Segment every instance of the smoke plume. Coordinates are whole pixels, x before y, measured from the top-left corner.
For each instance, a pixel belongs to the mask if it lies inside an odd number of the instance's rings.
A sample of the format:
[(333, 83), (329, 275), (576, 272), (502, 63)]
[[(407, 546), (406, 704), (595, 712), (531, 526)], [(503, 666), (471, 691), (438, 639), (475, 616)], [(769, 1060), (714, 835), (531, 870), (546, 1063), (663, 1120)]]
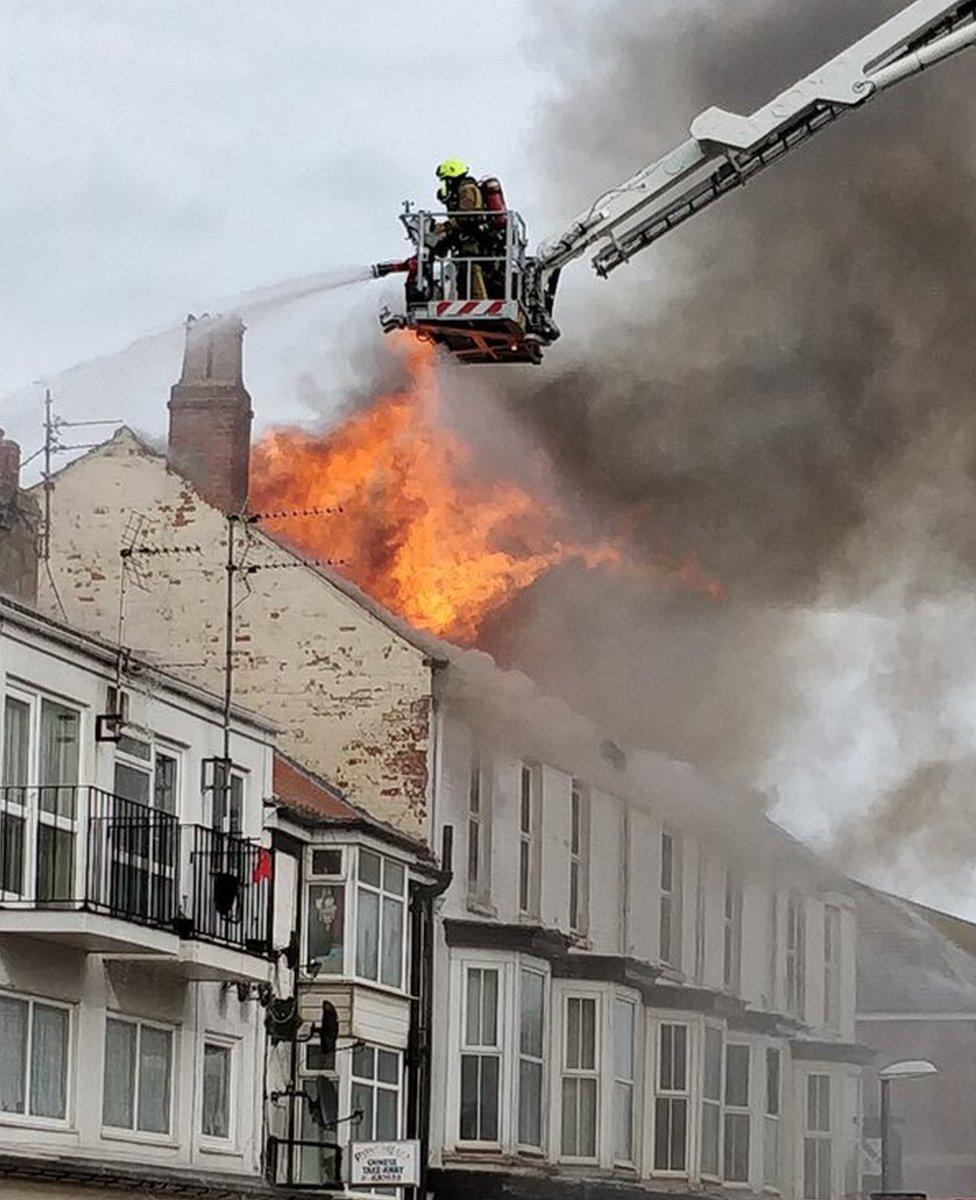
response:
[[(706, 572), (724, 580), (730, 598), (720, 617), (693, 597), (661, 606), (576, 578), (537, 589), (533, 609), (496, 632), (494, 647), (629, 733), (766, 785), (780, 783), (815, 803), (818, 777), (824, 821), (787, 811), (799, 827), (823, 833), (849, 801), (865, 807), (881, 788), (895, 789), (907, 821), (920, 778), (931, 781), (957, 722), (961, 679), (976, 679), (973, 606), (954, 604), (955, 627), (937, 619), (931, 639), (921, 618), (972, 587), (976, 548), (976, 419), (972, 314), (976, 304), (972, 58), (963, 57), (916, 78), (839, 122), (747, 186), (718, 203), (603, 284), (585, 279), (581, 265), (564, 274), (558, 314), (567, 336), (550, 351), (546, 369), (506, 377), (506, 404), (542, 440), (570, 488), (613, 517), (633, 512), (649, 547), (696, 555)], [(540, 43), (565, 46), (557, 65), (562, 88), (540, 128), (555, 209), (565, 218), (682, 139), (692, 117), (710, 104), (748, 113), (902, 7), (900, 0), (754, 0), (661, 7), (616, 0), (566, 30), (541, 29)], [(917, 658), (939, 668), (951, 657), (952, 687), (940, 668), (899, 675), (899, 629), (921, 640)], [(813, 762), (831, 750), (848, 756), (839, 803), (829, 764)], [(876, 732), (910, 724), (912, 737), (891, 742)], [(870, 840), (850, 835), (866, 862), (876, 860)], [(836, 711), (855, 716), (843, 731), (831, 728)], [(836, 674), (823, 673), (821, 652), (839, 659)], [(830, 613), (850, 614), (829, 637)], [(844, 659), (857, 663), (857, 679), (845, 678)], [(894, 746), (884, 761), (872, 745)]]

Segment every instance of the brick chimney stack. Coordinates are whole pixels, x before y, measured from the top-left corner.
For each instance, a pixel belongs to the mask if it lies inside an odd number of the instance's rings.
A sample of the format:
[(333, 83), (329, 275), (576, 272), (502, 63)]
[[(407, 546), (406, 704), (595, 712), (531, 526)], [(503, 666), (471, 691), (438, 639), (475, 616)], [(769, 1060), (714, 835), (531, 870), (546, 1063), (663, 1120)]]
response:
[(21, 452), (19, 444), (4, 437), (4, 431), (0, 428), (0, 591), (32, 603), (37, 599), (38, 551), (37, 539), (41, 513), (35, 499), (20, 491), (20, 474)]
[(168, 461), (173, 468), (190, 480), (205, 498), (225, 512), (241, 512), (246, 504), (252, 416), (251, 399), (244, 385), (242, 359), (244, 326), (239, 318), (204, 315), (199, 318), (187, 317), (185, 350), (181, 378), (171, 389), (168, 449)]

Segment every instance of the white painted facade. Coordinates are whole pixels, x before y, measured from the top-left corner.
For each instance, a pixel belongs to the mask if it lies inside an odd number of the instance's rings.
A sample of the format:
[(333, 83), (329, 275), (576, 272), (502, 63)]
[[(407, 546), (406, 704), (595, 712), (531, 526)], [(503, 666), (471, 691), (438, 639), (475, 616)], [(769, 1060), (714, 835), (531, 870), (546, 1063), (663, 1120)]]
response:
[(732, 842), (719, 818), (703, 822), (700, 804), (683, 822), (669, 793), (678, 776), (658, 759), (630, 764), (622, 798), (606, 786), (607, 770), (595, 770), (600, 785), (512, 751), (519, 739), (509, 727), (505, 750), (479, 734), (477, 718), (460, 721), (446, 705), (440, 729), (436, 819), (455, 828), (455, 880), (441, 907), (437, 1009), (448, 1016), (435, 1067), (433, 1153), (449, 1196), (475, 1185), (491, 1196), (492, 1175), (531, 1174), (568, 1185), (602, 1179), (650, 1190), (742, 1188), (794, 1197), (839, 1197), (856, 1193), (860, 1072), (854, 1040), (855, 928), (853, 905), (811, 860), (754, 811), (751, 830)]
[[(266, 901), (269, 886), (251, 866), (262, 862), (263, 800), (271, 795), (272, 728), (235, 710), (231, 728), (233, 831), (215, 843), (212, 798), (201, 793), (207, 762), (223, 753), (220, 703), (199, 690), (128, 662), (121, 680), (129, 706), (123, 741), (96, 741), (96, 718), (107, 711), (108, 689), (118, 684), (114, 656), (106, 646), (0, 600), (0, 1064), (0, 1154), (40, 1165), (58, 1159), (66, 1182), (3, 1181), (4, 1195), (73, 1195), (92, 1171), (125, 1178), (147, 1172), (174, 1181), (217, 1179), (223, 1189), (260, 1183), (263, 1136), (264, 1047), (263, 1012), (254, 1000), (241, 1000), (233, 981), (269, 981), (274, 970), (268, 955), (243, 941), (263, 927), (241, 898), (251, 891)], [(239, 891), (226, 919), (205, 911), (213, 896), (188, 894), (231, 872), (227, 856), (236, 856)], [(172, 911), (196, 914), (196, 928), (174, 931)], [(59, 867), (52, 873), (52, 839), (60, 837)]]

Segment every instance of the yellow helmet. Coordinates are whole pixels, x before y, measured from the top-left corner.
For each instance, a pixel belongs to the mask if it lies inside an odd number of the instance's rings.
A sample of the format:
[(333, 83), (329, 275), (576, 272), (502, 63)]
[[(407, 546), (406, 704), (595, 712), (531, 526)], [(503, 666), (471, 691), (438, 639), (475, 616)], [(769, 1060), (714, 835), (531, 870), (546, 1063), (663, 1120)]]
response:
[(468, 173), (468, 167), (461, 159), (447, 159), (440, 163), (436, 169), (436, 174), (439, 179), (453, 179), (462, 177)]

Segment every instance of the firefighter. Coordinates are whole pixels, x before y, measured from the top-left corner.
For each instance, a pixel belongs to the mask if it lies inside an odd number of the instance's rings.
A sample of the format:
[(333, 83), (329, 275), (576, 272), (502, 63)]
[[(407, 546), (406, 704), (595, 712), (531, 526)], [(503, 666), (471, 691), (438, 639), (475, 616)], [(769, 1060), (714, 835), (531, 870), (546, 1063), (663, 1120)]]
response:
[[(480, 217), (470, 216), (454, 220), (449, 219), (437, 228), (439, 238), (434, 251), (439, 256), (451, 254), (460, 260), (457, 264), (458, 295), (461, 299), (488, 299), (483, 266), (477, 262), (463, 261), (486, 256), (484, 221)], [(447, 159), (436, 168), (436, 176), (441, 181), (436, 195), (449, 213), (477, 213), (485, 210), (481, 189), (464, 162), (458, 159)]]

